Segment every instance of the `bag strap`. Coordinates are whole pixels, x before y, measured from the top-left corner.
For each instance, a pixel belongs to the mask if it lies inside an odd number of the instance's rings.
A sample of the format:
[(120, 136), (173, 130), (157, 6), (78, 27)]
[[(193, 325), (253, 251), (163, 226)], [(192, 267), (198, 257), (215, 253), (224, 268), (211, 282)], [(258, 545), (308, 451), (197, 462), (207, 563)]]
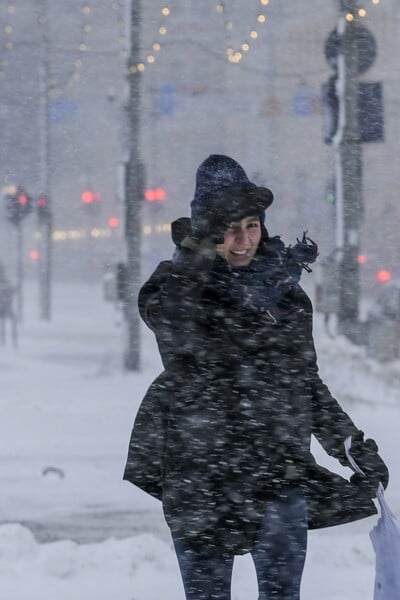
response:
[(352, 441), (352, 436), (349, 436), (345, 439), (344, 444), (346, 456), (346, 457), (351, 467), (355, 473), (358, 473), (364, 476), (365, 476), (365, 474), (359, 466), (351, 455), (350, 452)]

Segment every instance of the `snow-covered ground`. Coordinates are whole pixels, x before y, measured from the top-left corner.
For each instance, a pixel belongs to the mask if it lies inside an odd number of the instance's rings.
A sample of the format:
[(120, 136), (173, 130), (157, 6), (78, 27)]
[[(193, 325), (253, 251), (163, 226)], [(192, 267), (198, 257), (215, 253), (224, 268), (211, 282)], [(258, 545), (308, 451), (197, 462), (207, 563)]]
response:
[[(39, 321), (36, 286), (27, 285), (25, 313), (18, 348), (0, 347), (0, 597), (9, 600), (77, 600), (184, 600), (179, 572), (159, 503), (121, 480), (131, 428), (135, 413), (146, 388), (161, 368), (150, 332), (143, 330), (143, 368), (140, 374), (125, 374), (121, 368), (122, 331), (121, 317), (115, 307), (104, 302), (100, 285), (78, 284), (57, 284), (54, 290), (54, 317), (51, 322)], [(400, 516), (399, 446), (400, 364), (381, 365), (365, 358), (363, 350), (352, 346), (342, 339), (331, 341), (316, 318), (316, 340), (322, 377), (359, 427), (376, 439), (391, 471), (391, 480), (386, 496), (394, 512)], [(302, 598), (309, 600), (367, 600), (372, 597), (374, 574), (374, 555), (368, 533), (378, 520), (373, 517), (357, 523), (310, 533), (309, 548), (303, 581)], [(257, 596), (254, 568), (246, 555), (235, 561), (232, 599), (237, 600), (255, 600)], [(329, 466), (339, 467), (316, 444), (314, 449), (319, 461)]]

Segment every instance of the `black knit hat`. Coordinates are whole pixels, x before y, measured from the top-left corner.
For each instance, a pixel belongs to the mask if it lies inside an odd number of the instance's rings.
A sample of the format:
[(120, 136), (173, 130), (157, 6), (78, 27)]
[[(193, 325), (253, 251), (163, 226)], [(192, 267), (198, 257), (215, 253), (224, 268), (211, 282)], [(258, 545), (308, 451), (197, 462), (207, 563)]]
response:
[(258, 186), (250, 181), (241, 165), (227, 155), (210, 155), (198, 168), (196, 175), (196, 184), (194, 197), (191, 203), (191, 216), (192, 228), (196, 230), (196, 225), (222, 197), (234, 197), (237, 210), (238, 218), (254, 215), (259, 215), (262, 222), (264, 221), (265, 211), (273, 202), (273, 193), (267, 188)]

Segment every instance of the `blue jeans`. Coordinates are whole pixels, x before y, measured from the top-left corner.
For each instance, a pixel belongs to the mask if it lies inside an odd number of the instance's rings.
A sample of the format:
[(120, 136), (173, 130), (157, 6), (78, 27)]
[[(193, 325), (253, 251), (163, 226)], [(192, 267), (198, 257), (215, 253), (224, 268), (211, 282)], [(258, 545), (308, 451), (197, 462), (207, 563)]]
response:
[[(307, 547), (307, 509), (305, 497), (298, 486), (288, 487), (281, 499), (267, 501), (264, 515), (257, 542), (251, 554), (253, 559), (257, 575), (259, 594), (259, 600), (300, 600), (300, 587)], [(174, 543), (187, 600), (231, 600), (231, 580), (234, 556), (226, 554), (206, 554), (185, 546), (176, 539)]]

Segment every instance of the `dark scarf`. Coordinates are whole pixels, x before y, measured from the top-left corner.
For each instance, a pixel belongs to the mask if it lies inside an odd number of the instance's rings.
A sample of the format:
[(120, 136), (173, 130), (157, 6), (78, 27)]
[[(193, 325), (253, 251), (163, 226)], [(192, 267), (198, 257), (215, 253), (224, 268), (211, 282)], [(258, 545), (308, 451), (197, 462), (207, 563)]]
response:
[(260, 250), (248, 266), (242, 267), (234, 267), (218, 255), (210, 275), (210, 286), (221, 303), (258, 314), (265, 313), (273, 321), (279, 322), (290, 318), (297, 309), (289, 299), (297, 288), (303, 268), (309, 270), (308, 263), (314, 261), (318, 252), (315, 244), (309, 245), (304, 235), (302, 241), (297, 243), (295, 247), (286, 248), (279, 236), (274, 237), (262, 244)]

